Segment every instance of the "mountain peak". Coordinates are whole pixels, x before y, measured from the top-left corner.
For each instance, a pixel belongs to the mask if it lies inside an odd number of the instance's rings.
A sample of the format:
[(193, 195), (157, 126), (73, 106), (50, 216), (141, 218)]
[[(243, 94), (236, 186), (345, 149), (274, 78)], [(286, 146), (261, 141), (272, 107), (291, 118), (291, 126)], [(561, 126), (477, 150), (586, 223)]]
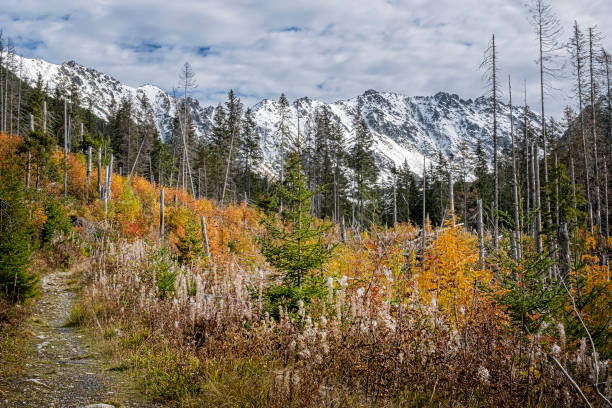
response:
[(80, 67), (82, 66), (79, 64), (74, 60), (70, 60), (63, 63), (62, 62), (62, 66), (77, 67), (77, 66)]
[[(411, 97), (400, 94), (369, 89), (360, 95), (346, 100), (328, 103), (306, 97), (298, 98), (299, 104), (291, 104), (292, 116), (296, 116), (295, 108), (299, 105), (299, 112), (304, 132), (312, 131), (313, 119), (321, 107), (326, 106), (334, 119), (339, 121), (348, 145), (352, 140), (352, 129), (356, 106), (360, 107), (374, 139), (374, 149), (377, 163), (386, 175), (393, 166), (400, 166), (406, 161), (414, 171), (420, 171), (424, 155), (433, 158), (440, 152), (446, 156), (459, 154), (464, 142), (473, 150), (479, 138), (483, 138), (487, 152), (492, 154), (492, 144), (489, 137), (492, 133), (490, 99), (485, 97), (463, 100), (458, 95), (440, 91), (433, 96)], [(136, 115), (143, 115), (142, 106), (138, 101), (145, 94), (152, 108), (155, 122), (161, 137), (166, 140), (172, 132), (173, 121), (177, 113), (176, 100), (158, 87), (148, 83), (137, 88), (128, 86), (105, 74), (79, 64), (73, 60), (65, 62), (60, 66), (40, 60), (24, 59), (23, 77), (31, 82), (36, 80), (39, 73), (52, 90), (59, 83), (73, 82), (78, 85), (84, 106), (91, 106), (94, 113), (105, 120), (109, 117), (112, 103), (125, 99), (133, 100)], [(251, 107), (258, 131), (261, 135), (261, 146), (264, 156), (263, 169), (274, 169), (279, 161), (276, 134), (279, 120), (278, 103), (274, 100), (263, 99)], [(212, 131), (213, 125), (214, 106), (201, 106), (198, 100), (188, 99), (197, 138), (208, 138)], [(498, 130), (501, 144), (509, 140), (510, 117), (508, 107), (499, 103)], [(288, 124), (290, 133), (296, 134), (297, 129), (297, 117), (291, 117)], [(537, 123), (539, 118), (533, 113), (532, 122)], [(513, 113), (518, 121), (518, 109)]]

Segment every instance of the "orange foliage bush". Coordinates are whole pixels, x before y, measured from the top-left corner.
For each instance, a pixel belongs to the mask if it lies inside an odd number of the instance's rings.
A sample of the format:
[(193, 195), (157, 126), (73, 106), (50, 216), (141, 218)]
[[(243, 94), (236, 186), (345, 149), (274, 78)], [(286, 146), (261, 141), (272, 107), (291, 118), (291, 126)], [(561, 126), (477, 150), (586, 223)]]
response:
[(478, 264), (478, 258), (479, 250), (476, 238), (459, 227), (448, 226), (427, 249), (425, 253), (423, 268), (416, 277), (421, 300), (425, 303), (433, 303), (446, 316), (455, 319), (458, 325), (466, 318), (466, 312), (474, 300), (475, 287), (479, 284), (488, 285), (493, 277), (490, 271), (481, 269)]

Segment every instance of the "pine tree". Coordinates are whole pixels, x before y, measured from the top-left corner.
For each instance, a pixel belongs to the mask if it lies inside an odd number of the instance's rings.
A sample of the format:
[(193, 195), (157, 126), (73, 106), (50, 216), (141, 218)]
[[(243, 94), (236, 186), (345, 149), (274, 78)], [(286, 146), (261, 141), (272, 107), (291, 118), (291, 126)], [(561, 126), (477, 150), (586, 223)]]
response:
[[(278, 103), (278, 110), (279, 120), (276, 125), (277, 146), (278, 152), (280, 183), (282, 184), (284, 180), (285, 164), (285, 154), (286, 146), (289, 141), (290, 134), (289, 129), (289, 122), (291, 114), (288, 101), (284, 93), (280, 95)], [(280, 199), (280, 205), (282, 209), (283, 203)]]
[(153, 168), (153, 161), (151, 158), (151, 151), (154, 144), (154, 140), (159, 138), (157, 129), (154, 118), (154, 113), (146, 95), (143, 94), (139, 101), (142, 114), (140, 115), (137, 126), (138, 147), (131, 168), (127, 169), (129, 175), (136, 174), (148, 174), (151, 181), (155, 179)]
[(269, 310), (275, 317), (278, 313), (278, 305), (285, 303), (289, 311), (295, 311), (299, 300), (308, 302), (314, 297), (319, 297), (323, 294), (324, 282), (323, 277), (315, 272), (330, 258), (333, 248), (323, 242), (324, 234), (331, 228), (331, 224), (318, 222), (311, 212), (311, 201), (313, 194), (307, 187), (307, 179), (303, 173), (300, 136), (298, 135), (292, 150), (288, 155), (286, 178), (277, 191), (285, 204), (279, 216), (276, 212), (276, 198), (274, 197), (261, 221), (265, 232), (258, 240), (261, 252), (269, 263), (276, 268), (282, 284), (273, 286), (267, 290), (266, 295)]
[(356, 207), (355, 216), (355, 220), (361, 227), (370, 223), (373, 217), (373, 212), (376, 206), (376, 183), (378, 176), (378, 171), (372, 149), (373, 143), (373, 139), (365, 121), (362, 117), (360, 108), (358, 108), (354, 119), (353, 126), (354, 138), (349, 160), (349, 167), (352, 171), (352, 187), (351, 195), (353, 202)]
[(0, 295), (12, 301), (24, 301), (34, 296), (37, 292), (38, 275), (29, 272), (29, 268), (33, 249), (33, 235), (34, 229), (30, 222), (26, 205), (22, 181), (23, 177), (16, 164), (6, 161), (0, 164)]
[(224, 153), (229, 145), (228, 140), (228, 133), (226, 127), (227, 116), (223, 105), (219, 104), (216, 109), (213, 118), (213, 126), (211, 139), (206, 149), (208, 158), (207, 163), (209, 171), (207, 172), (209, 189), (217, 200), (221, 200), (221, 186), (223, 174)]
[(489, 172), (488, 161), (483, 146), (482, 140), (479, 138), (477, 142), (474, 159), (474, 174), (476, 179), (474, 183), (474, 187), (485, 205), (489, 205), (493, 200), (492, 178)]
[(235, 194), (236, 190), (233, 174), (237, 173), (239, 170), (235, 152), (240, 149), (241, 143), (241, 130), (242, 112), (243, 106), (239, 98), (237, 98), (231, 89), (228, 94), (228, 101), (225, 103), (227, 115), (227, 120), (225, 128), (228, 133), (229, 145), (225, 154), (223, 185), (221, 193), (221, 203), (225, 200), (226, 193), (231, 189)]
[(461, 183), (461, 211), (457, 212), (467, 226), (468, 222), (468, 210), (469, 206), (468, 201), (468, 195), (467, 182), (468, 178), (473, 172), (473, 159), (472, 161), (473, 152), (468, 146), (465, 140), (462, 140), (459, 147), (458, 170), (459, 180)]
[(316, 192), (314, 198), (314, 213), (320, 218), (333, 217), (334, 213), (334, 196), (333, 192), (334, 182), (334, 171), (332, 163), (330, 139), (332, 126), (330, 110), (324, 106), (321, 110), (317, 111), (315, 118), (314, 147), (314, 158), (313, 162), (314, 184)]
[(117, 110), (111, 116), (109, 120), (111, 146), (117, 164), (117, 168), (129, 169), (134, 159), (135, 155), (133, 151), (136, 139), (136, 135), (134, 123), (134, 111), (132, 101), (128, 97), (121, 100)]
[(249, 107), (245, 113), (242, 123), (242, 134), (239, 157), (242, 162), (243, 173), (242, 178), (242, 186), (248, 198), (252, 196), (253, 184), (258, 180), (258, 175), (255, 170), (259, 165), (262, 159), (262, 154), (260, 144), (260, 137), (257, 131), (255, 121), (253, 117), (252, 111)]
[(156, 134), (153, 139), (150, 155), (151, 172), (154, 179), (161, 185), (167, 185), (171, 183), (172, 174), (178, 170), (174, 159), (169, 149), (167, 144), (163, 143), (160, 137)]
[(347, 156), (345, 143), (340, 123), (337, 120), (331, 123), (329, 138), (329, 146), (333, 177), (332, 186), (333, 212), (332, 218), (335, 222), (339, 222), (344, 214), (346, 202), (347, 180), (344, 170), (347, 164)]

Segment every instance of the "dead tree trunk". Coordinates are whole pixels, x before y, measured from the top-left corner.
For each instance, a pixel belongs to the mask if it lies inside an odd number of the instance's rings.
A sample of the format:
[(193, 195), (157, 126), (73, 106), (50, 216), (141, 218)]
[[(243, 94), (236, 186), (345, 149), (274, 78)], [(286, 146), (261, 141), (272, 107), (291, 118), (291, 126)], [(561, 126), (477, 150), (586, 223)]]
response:
[(608, 190), (608, 179), (607, 164), (605, 156), (603, 157), (604, 173), (604, 188), (605, 220), (605, 230), (606, 242), (609, 242), (610, 231), (609, 228), (609, 213)]
[(424, 252), (426, 244), (426, 161), (424, 155), (423, 160), (424, 165), (423, 168), (423, 184), (422, 211), (422, 248)]
[(595, 86), (594, 76), (593, 53), (593, 29), (589, 27), (589, 45), (590, 85), (591, 119), (591, 129), (593, 145), (594, 167), (594, 178), (595, 200), (596, 205), (595, 214), (595, 223), (597, 227), (598, 234), (601, 233), (601, 203), (599, 178), (598, 157), (596, 122)]
[(515, 244), (515, 260), (519, 260), (521, 257), (521, 245), (519, 209), (518, 181), (517, 177), (516, 154), (516, 147), (514, 129), (511, 81), (510, 76), (508, 76), (509, 94), (510, 117), (511, 121), (511, 138), (512, 160), (513, 184), (514, 214), (515, 228), (514, 226)]
[[(26, 179), (26, 187), (30, 188), (31, 170), (31, 152), (32, 151), (28, 150), (27, 154), (27, 158)], [(32, 114), (30, 114), (30, 133), (34, 132), (34, 118)]]
[(68, 176), (67, 172), (68, 164), (67, 162), (68, 158), (68, 129), (67, 106), (67, 99), (64, 99), (64, 161), (63, 165), (64, 173), (64, 197), (67, 197), (68, 187)]
[(393, 225), (395, 226), (397, 223), (397, 200), (396, 185), (396, 181), (394, 177), (393, 182)]
[(159, 231), (160, 239), (162, 242), (164, 238), (165, 222), (165, 194), (164, 187), (162, 187), (160, 193), (160, 212), (159, 227)]
[(451, 221), (451, 225), (454, 226), (456, 222), (455, 215), (454, 190), (452, 170), (449, 166), (448, 176), (449, 184), (449, 213)]
[(91, 181), (92, 159), (92, 148), (93, 147), (89, 146), (87, 152), (87, 157), (86, 178), (86, 185), (87, 191), (89, 190), (89, 186)]
[(233, 150), (235, 135), (235, 127), (232, 133), (230, 143), (229, 151), (228, 155), (225, 175), (221, 199), (221, 204), (224, 205), (225, 196), (230, 167), (232, 154)]
[(479, 261), (484, 269), (485, 250), (484, 243), (484, 234), (483, 217), (483, 213), (482, 198), (477, 200), (478, 224), (478, 229), (479, 251)]
[(98, 196), (101, 200), (102, 196), (102, 153), (101, 148), (98, 148), (97, 153), (97, 160), (98, 184), (97, 188), (98, 194)]
[(534, 142), (532, 146), (532, 167), (534, 174), (534, 211), (536, 211), (534, 234), (535, 243), (537, 252), (542, 252), (542, 243), (541, 230), (542, 226), (541, 213), (540, 188), (539, 167), (539, 156), (537, 143)]
[(576, 52), (577, 86), (578, 97), (579, 105), (580, 125), (585, 173), (587, 207), (588, 217), (588, 224), (591, 234), (594, 234), (593, 221), (593, 216), (591, 198), (591, 193), (589, 167), (586, 142), (583, 102), (582, 77), (582, 58), (580, 51), (582, 47), (580, 39), (581, 37), (577, 23), (574, 23), (574, 44)]
[(207, 228), (205, 218), (204, 216), (201, 216), (201, 226), (203, 241), (206, 257), (209, 261), (211, 258), (208, 236), (207, 233)]
[(493, 226), (493, 236), (494, 246), (496, 253), (499, 249), (499, 222), (498, 218), (499, 204), (499, 184), (498, 161), (497, 117), (497, 80), (495, 38), (493, 35), (492, 40), (492, 73), (493, 95), (493, 145), (494, 153), (493, 151), (494, 170), (494, 195), (493, 218), (494, 223)]

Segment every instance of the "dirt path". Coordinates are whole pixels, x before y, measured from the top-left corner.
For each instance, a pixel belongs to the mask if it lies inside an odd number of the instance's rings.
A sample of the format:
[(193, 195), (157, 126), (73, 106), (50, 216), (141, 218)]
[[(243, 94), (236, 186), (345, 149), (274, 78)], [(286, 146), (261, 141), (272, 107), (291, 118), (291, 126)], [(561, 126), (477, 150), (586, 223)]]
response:
[(109, 370), (105, 365), (100, 354), (86, 344), (85, 335), (78, 329), (64, 326), (69, 318), (72, 307), (77, 298), (79, 282), (71, 272), (54, 272), (43, 277), (41, 295), (37, 302), (31, 325), (33, 334), (28, 342), (26, 372), (12, 381), (8, 395), (0, 400), (0, 407), (154, 407), (155, 405), (148, 403), (134, 389), (128, 374)]

